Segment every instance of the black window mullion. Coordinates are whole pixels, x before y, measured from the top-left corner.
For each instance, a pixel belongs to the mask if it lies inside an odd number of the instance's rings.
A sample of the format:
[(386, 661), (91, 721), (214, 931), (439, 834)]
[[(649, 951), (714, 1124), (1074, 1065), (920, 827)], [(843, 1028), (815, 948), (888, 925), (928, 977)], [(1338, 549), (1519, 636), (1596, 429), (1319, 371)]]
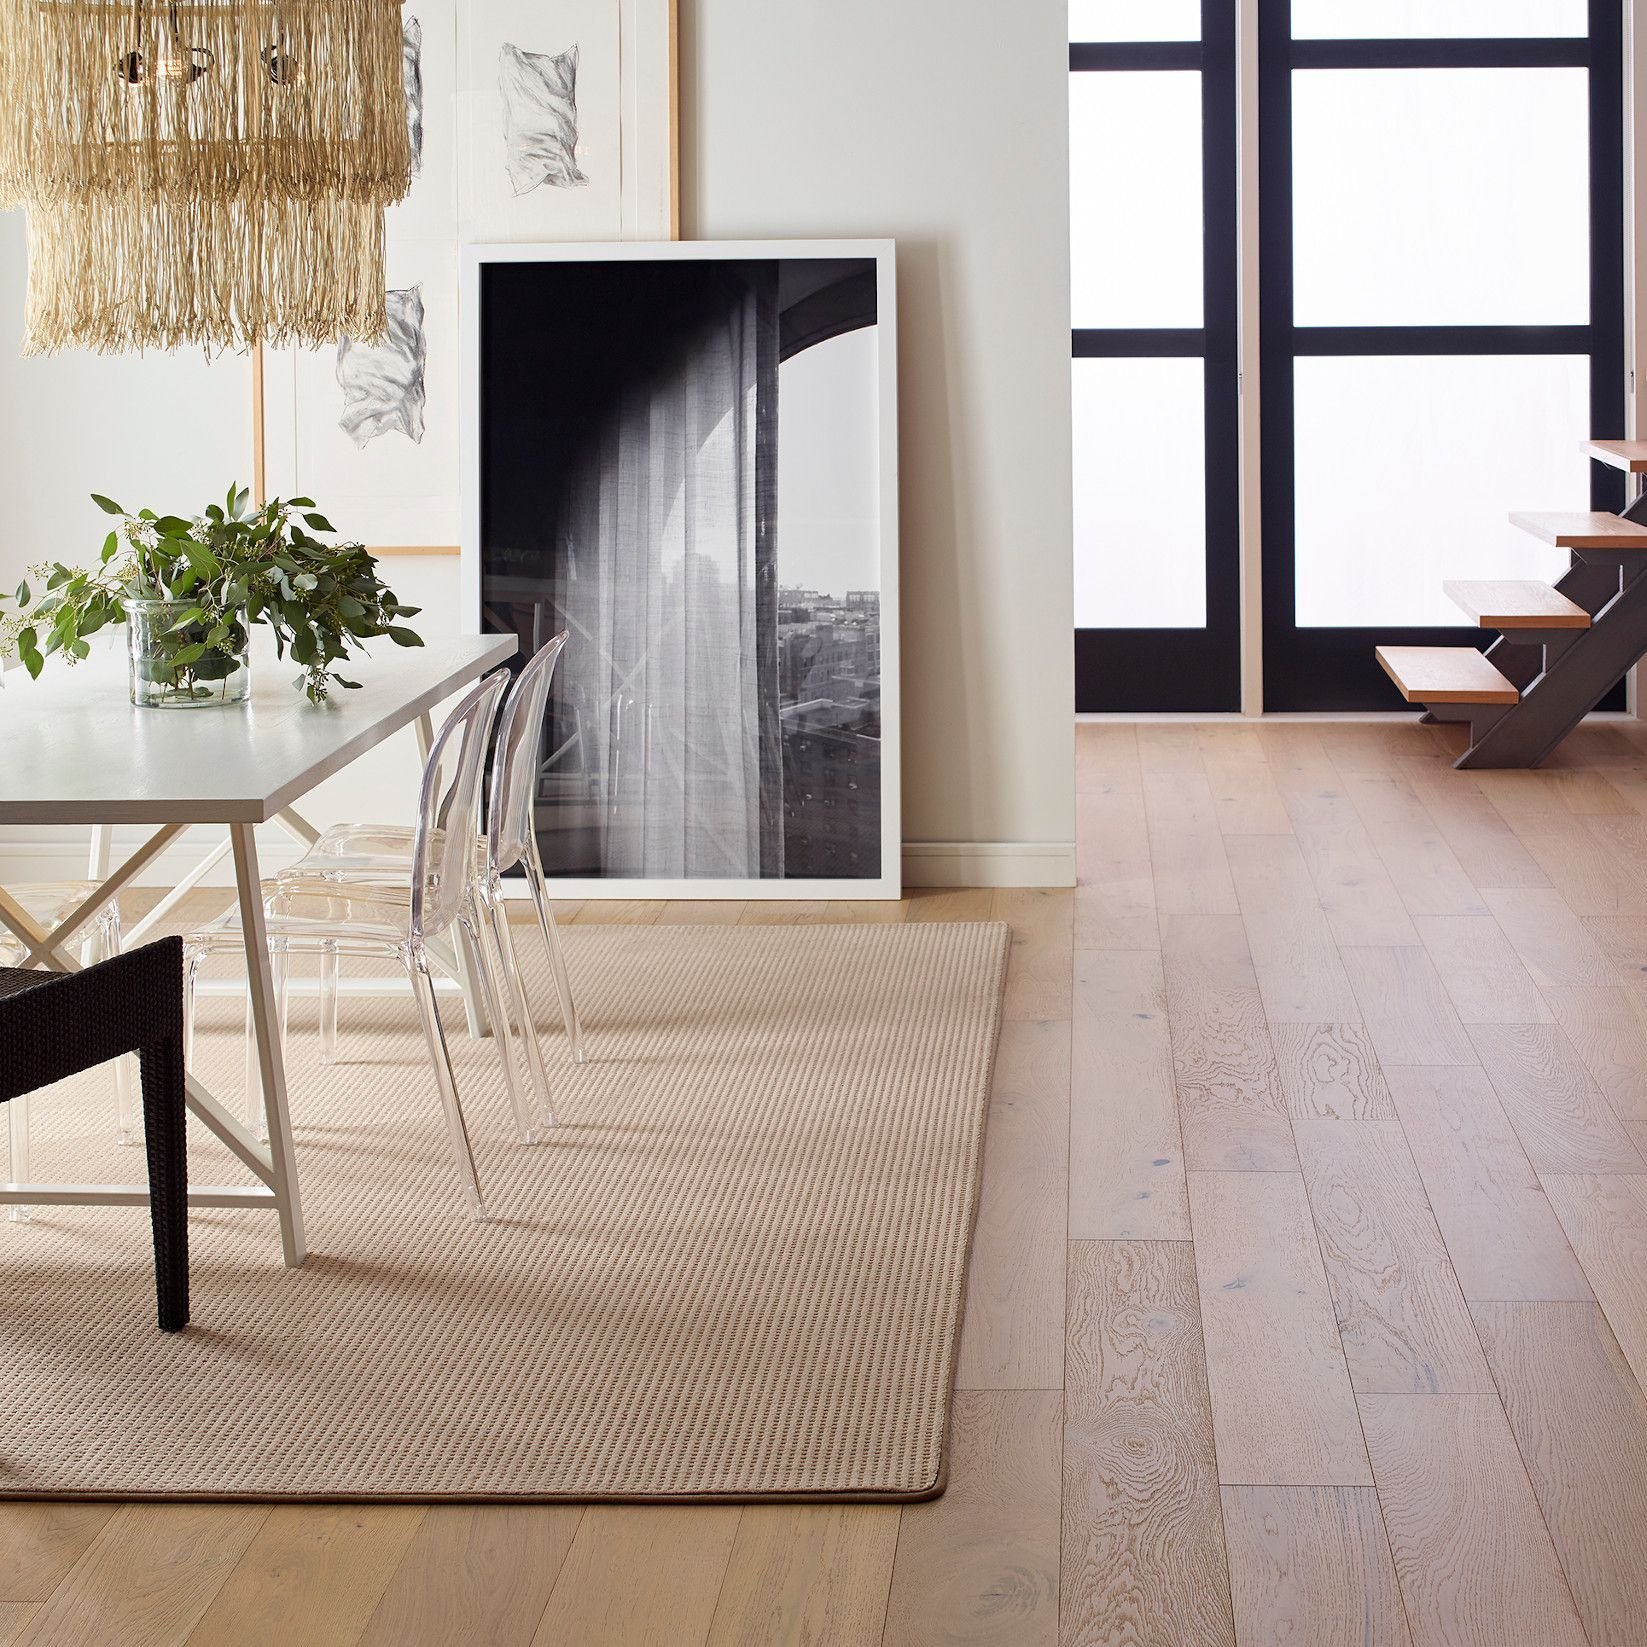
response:
[[(1266, 709), (1274, 710), (1351, 710), (1402, 707), (1372, 658), (1375, 644), (1487, 644), (1479, 628), (1304, 628), (1296, 627), (1295, 362), (1300, 356), (1550, 354), (1589, 357), (1592, 429), (1574, 434), (1624, 432), (1622, 21), (1620, 0), (1590, 0), (1588, 40), (1292, 41), (1289, 0), (1260, 0), (1261, 207), (1260, 238), (1264, 436), (1261, 462)], [(1578, 327), (1293, 327), (1292, 77), (1294, 69), (1522, 67), (1587, 67), (1590, 71), (1591, 323)], [(1617, 508), (1622, 500), (1623, 478), (1597, 465), (1592, 467), (1592, 507)]]
[(1204, 59), (1202, 42), (1117, 42), (1113, 43), (1072, 43), (1069, 48), (1069, 64), (1071, 72), (1201, 70)]
[(1533, 38), (1457, 38), (1320, 40), (1289, 40), (1288, 60), (1294, 69), (1355, 69), (1589, 67), (1592, 61), (1591, 42), (1585, 38), (1563, 37)]
[[(1156, 45), (1071, 46), (1072, 71), (1200, 69), (1202, 75), (1203, 327), (1198, 329), (1081, 329), (1071, 335), (1074, 358), (1204, 358), (1206, 626), (1198, 629), (1105, 629), (1076, 631), (1076, 707), (1079, 712), (1221, 712), (1240, 708), (1237, 331), (1237, 227), (1235, 7), (1226, 0), (1202, 0), (1202, 41)], [(1147, 544), (1131, 552), (1148, 555)]]

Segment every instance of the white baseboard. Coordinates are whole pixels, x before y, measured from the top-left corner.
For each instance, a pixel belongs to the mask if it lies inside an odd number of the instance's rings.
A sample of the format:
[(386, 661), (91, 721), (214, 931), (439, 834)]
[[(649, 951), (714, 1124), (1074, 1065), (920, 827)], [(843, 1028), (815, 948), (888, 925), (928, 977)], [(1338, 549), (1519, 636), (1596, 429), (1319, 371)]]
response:
[[(1074, 842), (947, 843), (905, 842), (902, 855), (903, 881), (909, 888), (1026, 887), (1069, 887), (1075, 884)], [(0, 841), (0, 884), (81, 879), (86, 875), (87, 835), (81, 830), (69, 836)], [(136, 885), (173, 886), (221, 840), (220, 830), (204, 828), (168, 847), (136, 877)], [(266, 875), (295, 862), (300, 848), (277, 828), (259, 832), (260, 867)], [(202, 885), (233, 885), (233, 865), (225, 859), (208, 874)], [(146, 835), (146, 831), (117, 831), (115, 861)]]
[(905, 842), (902, 856), (904, 885), (911, 888), (1062, 888), (1076, 885), (1074, 842), (983, 842)]

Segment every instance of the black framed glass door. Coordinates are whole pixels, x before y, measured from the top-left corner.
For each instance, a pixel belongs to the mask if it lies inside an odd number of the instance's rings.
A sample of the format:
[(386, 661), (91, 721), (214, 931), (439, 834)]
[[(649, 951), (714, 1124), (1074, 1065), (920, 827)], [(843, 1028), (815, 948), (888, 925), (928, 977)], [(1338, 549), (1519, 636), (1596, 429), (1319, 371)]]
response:
[(1222, 711), (1240, 708), (1237, 321), (1236, 5), (1233, 0), (1089, 0), (1071, 7), (1072, 394), (1075, 428), (1076, 675), (1078, 711)]
[[(1498, 9), (1451, 0), (1415, 10), (1359, 0), (1259, 0), (1263, 663), (1266, 710), (1352, 710), (1402, 707), (1374, 658), (1375, 644), (1487, 644), (1480, 629), (1460, 627), (1440, 588), (1444, 578), (1550, 578), (1566, 559), (1509, 527), (1508, 511), (1621, 507), (1622, 478), (1582, 457), (1583, 438), (1625, 433), (1622, 28), (1621, 0), (1524, 0)], [(1545, 27), (1544, 35), (1448, 34), (1449, 18), (1466, 27)], [(1436, 32), (1374, 39), (1391, 15)]]

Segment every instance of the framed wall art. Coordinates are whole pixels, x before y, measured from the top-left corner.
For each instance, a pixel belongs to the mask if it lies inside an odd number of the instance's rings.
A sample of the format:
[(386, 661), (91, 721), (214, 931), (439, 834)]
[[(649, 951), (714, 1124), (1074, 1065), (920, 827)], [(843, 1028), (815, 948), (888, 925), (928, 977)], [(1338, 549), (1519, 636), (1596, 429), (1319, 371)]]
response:
[(314, 495), (343, 529), (377, 551), (456, 552), (460, 534), (458, 293), (461, 240), (671, 239), (676, 231), (675, 0), (569, 0), (549, 6), (506, 0), (405, 0), (403, 73), (416, 165), (412, 189), (385, 220), (391, 332), (383, 343), (366, 347), (344, 337), (331, 349), (271, 352), (265, 361), (261, 399), (266, 486), (272, 493)]
[(564, 629), (570, 638), (556, 673), (540, 773), (536, 821), (545, 865), (567, 897), (896, 898), (900, 890), (894, 250), (887, 241), (468, 246), (463, 273), (464, 627), (515, 632), (528, 652)]

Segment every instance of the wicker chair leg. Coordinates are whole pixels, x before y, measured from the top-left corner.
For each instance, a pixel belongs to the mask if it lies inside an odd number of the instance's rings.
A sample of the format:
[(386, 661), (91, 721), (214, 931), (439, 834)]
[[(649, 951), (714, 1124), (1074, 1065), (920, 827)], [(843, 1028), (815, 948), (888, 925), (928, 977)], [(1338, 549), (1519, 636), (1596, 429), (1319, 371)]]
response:
[(165, 1331), (180, 1331), (189, 1321), (189, 1286), (184, 1085), (184, 1067), (181, 1036), (173, 1036), (144, 1047), (139, 1054), (155, 1261), (159, 1327)]

